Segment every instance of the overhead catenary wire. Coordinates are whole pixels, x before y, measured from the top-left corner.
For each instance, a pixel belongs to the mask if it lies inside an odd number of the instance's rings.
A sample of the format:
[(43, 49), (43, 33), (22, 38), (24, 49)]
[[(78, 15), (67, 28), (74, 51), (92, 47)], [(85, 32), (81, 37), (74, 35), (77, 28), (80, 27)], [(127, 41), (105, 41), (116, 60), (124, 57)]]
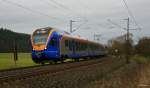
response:
[(59, 9), (63, 9), (67, 11), (68, 11), (69, 8), (66, 6), (56, 2), (57, 1), (47, 0), (38, 0), (40, 1), (55, 8)]
[[(53, 7), (55, 9), (59, 10), (59, 14), (63, 14), (62, 15), (66, 16), (67, 15), (68, 16), (69, 15), (68, 12), (72, 11), (68, 9), (65, 9), (68, 8), (68, 7), (64, 5), (65, 6), (63, 7), (58, 4), (53, 2), (50, 0), (39, 0), (39, 1), (48, 5), (49, 6)], [(67, 8), (63, 8), (65, 7), (66, 7)], [(62, 13), (60, 13), (60, 12), (61, 12)]]
[[(34, 13), (35, 13), (39, 15), (47, 17), (51, 19), (55, 19), (62, 20), (55, 17), (44, 13), (31, 8), (25, 6), (17, 2), (15, 2), (8, 0), (0, 0), (2, 1), (9, 4), (13, 5), (28, 11)], [(62, 21), (64, 21), (63, 19)], [(82, 25), (81, 24), (81, 26), (82, 26)], [(77, 27), (77, 29), (78, 29), (78, 28)]]
[(66, 6), (54, 0), (48, 0), (59, 6), (65, 9), (69, 10), (70, 9)]
[(127, 0), (123, 0), (123, 2), (129, 14), (132, 18), (134, 22), (138, 28), (139, 29), (141, 30), (141, 28), (135, 19), (134, 15), (133, 15), (131, 10), (130, 10), (128, 5), (126, 1)]
[(53, 4), (46, 0), (38, 0), (48, 5), (49, 6), (56, 8), (60, 8), (59, 7)]
[[(56, 1), (56, 0), (40, 0), (42, 2), (44, 1), (46, 3), (47, 2), (47, 4), (51, 5), (52, 3), (55, 4), (55, 6), (57, 7), (57, 9), (60, 9), (63, 10), (63, 12), (65, 15), (66, 16), (66, 13), (68, 17), (70, 15), (71, 17), (75, 17), (76, 15), (75, 15), (72, 13), (72, 9), (65, 5)], [(82, 17), (82, 19), (87, 20), (87, 18), (85, 16), (84, 17)], [(70, 13), (68, 13), (68, 14), (66, 12), (70, 12)], [(80, 16), (79, 18), (81, 18)], [(65, 12), (64, 11), (65, 11)]]
[(107, 21), (116, 26), (122, 29), (126, 30), (126, 28), (122, 28), (119, 24), (112, 22), (109, 18)]
[(14, 5), (20, 8), (24, 9), (33, 13), (39, 14), (39, 15), (48, 17), (52, 19), (58, 19), (56, 17), (52, 16), (49, 15), (42, 12), (37, 11), (30, 8), (22, 5), (16, 2), (14, 2), (7, 0), (2, 0), (2, 1), (12, 5)]
[(88, 21), (86, 19), (86, 21), (80, 24), (77, 28), (72, 31), (73, 32), (77, 31), (77, 30), (87, 23)]
[[(69, 16), (74, 18), (76, 15), (73, 14), (71, 8), (67, 7), (69, 6), (63, 5), (63, 4), (58, 2), (55, 0), (38, 0), (40, 1), (55, 8), (59, 10), (59, 13), (61, 11), (60, 15), (61, 14), (64, 15), (66, 18), (66, 16), (69, 17)], [(84, 17), (83, 19), (85, 19)]]

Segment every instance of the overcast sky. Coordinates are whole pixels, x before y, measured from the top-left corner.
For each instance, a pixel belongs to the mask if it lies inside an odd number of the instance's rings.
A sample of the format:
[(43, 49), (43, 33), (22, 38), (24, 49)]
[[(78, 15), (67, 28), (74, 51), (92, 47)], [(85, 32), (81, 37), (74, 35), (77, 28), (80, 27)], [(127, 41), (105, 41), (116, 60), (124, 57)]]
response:
[[(94, 32), (96, 34), (101, 34), (101, 42), (105, 42), (109, 39), (116, 37), (125, 33), (127, 33), (125, 31), (121, 29), (107, 21), (109, 19), (114, 22), (120, 25), (124, 28), (126, 27), (126, 21), (122, 19), (128, 18), (129, 16), (131, 20), (130, 25), (131, 29), (138, 28), (135, 23), (131, 16), (129, 14), (123, 2), (123, 0), (0, 0), (0, 27), (2, 27), (10, 29), (17, 32), (27, 33), (31, 34), (35, 29), (49, 26), (57, 28), (61, 30), (69, 31), (69, 20), (72, 20), (77, 21), (73, 23), (73, 29), (80, 28), (73, 34), (77, 34), (80, 35), (89, 39), (93, 39)], [(149, 36), (150, 34), (150, 0), (126, 0), (128, 6), (138, 24), (142, 29), (143, 30), (131, 31), (134, 35), (134, 39), (138, 39), (144, 36)]]

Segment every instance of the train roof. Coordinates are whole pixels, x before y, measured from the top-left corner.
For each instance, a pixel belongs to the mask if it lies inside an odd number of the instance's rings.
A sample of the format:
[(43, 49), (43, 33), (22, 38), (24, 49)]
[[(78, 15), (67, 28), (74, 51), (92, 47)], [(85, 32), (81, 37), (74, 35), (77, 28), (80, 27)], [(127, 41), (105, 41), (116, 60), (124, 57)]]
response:
[[(53, 30), (59, 33), (65, 37), (71, 38), (83, 41), (86, 41), (97, 44), (101, 44), (100, 43), (90, 40), (89, 40), (86, 38), (79, 35), (73, 35), (65, 31), (57, 29), (58, 28), (52, 28)], [(46, 28), (50, 28), (52, 27), (48, 27)]]
[(91, 40), (89, 40), (85, 38), (80, 36), (81, 35), (73, 35), (65, 31), (57, 29), (58, 28), (50, 27), (46, 27), (44, 28), (40, 28), (35, 31), (36, 32), (39, 30), (43, 30), (52, 31), (52, 30), (57, 32), (61, 35), (65, 37), (71, 38), (83, 41), (86, 41), (97, 44), (101, 44)]
[(62, 34), (69, 35), (71, 34), (65, 31), (61, 30), (60, 30), (56, 28), (50, 27), (44, 27), (46, 28), (42, 28), (36, 29), (34, 33), (39, 31), (43, 31), (41, 30), (46, 31), (50, 31), (48, 32), (53, 31), (59, 32), (57, 33), (64, 35)]

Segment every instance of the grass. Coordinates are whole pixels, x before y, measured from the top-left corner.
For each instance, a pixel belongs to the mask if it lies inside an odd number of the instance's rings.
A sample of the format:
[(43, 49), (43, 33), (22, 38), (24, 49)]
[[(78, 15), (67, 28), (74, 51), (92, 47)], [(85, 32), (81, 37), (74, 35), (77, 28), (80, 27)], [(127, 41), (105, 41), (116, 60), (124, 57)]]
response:
[[(31, 54), (29, 53), (19, 53), (18, 56), (18, 60), (16, 61), (16, 65), (15, 65), (13, 53), (0, 53), (0, 70), (7, 69), (17, 68), (21, 67), (25, 67), (30, 66), (37, 65), (39, 64), (36, 64), (32, 61), (31, 56)], [(75, 60), (72, 59), (67, 59), (63, 62), (71, 62)], [(46, 63), (44, 64), (48, 64), (50, 63)], [(80, 60), (82, 60), (81, 58)], [(59, 63), (61, 63), (60, 61)]]
[(142, 64), (146, 64), (149, 63), (150, 60), (149, 57), (142, 56), (138, 55), (134, 55), (136, 56), (131, 57), (131, 59), (137, 62)]
[(15, 68), (24, 67), (36, 65), (32, 60), (31, 57), (30, 53), (19, 53), (18, 56), (18, 60), (16, 62), (16, 66), (13, 58), (13, 54), (11, 53), (0, 53), (0, 70), (4, 69), (8, 69)]

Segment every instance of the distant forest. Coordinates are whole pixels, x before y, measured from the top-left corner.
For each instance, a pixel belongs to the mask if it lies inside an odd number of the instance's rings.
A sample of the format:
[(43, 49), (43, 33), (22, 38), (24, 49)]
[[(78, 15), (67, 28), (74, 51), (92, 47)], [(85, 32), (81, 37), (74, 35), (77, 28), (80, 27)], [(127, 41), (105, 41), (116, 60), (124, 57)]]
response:
[(16, 44), (18, 52), (31, 52), (31, 48), (30, 35), (28, 34), (14, 32), (10, 30), (4, 28), (0, 28), (0, 53), (6, 53), (13, 52), (15, 44)]

